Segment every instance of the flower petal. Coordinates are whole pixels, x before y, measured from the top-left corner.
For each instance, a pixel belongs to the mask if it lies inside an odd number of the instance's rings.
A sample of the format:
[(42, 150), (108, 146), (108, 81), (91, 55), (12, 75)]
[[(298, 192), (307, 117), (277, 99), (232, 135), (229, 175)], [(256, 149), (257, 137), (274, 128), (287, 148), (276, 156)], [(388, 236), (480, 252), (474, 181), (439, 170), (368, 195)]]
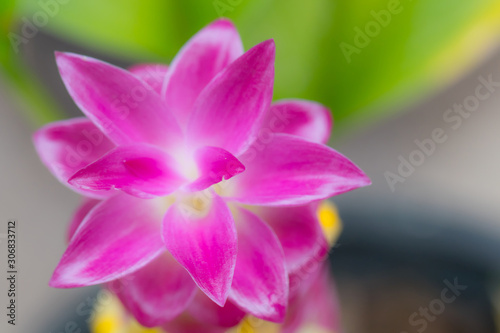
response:
[(326, 198), (346, 192), (372, 183), (362, 170), (341, 154), (325, 145), (310, 142), (288, 134), (270, 134), (267, 145), (254, 145), (239, 158), (246, 167), (245, 172), (232, 180), (228, 186), (228, 197), (244, 204), (261, 205), (299, 205)]
[(225, 327), (227, 328), (235, 326), (245, 317), (245, 313), (237, 307), (231, 302), (227, 301), (223, 308), (211, 301), (204, 293), (198, 292), (193, 301), (188, 308), (187, 312), (196, 319), (201, 322), (207, 323), (216, 326)]
[(312, 101), (293, 99), (288, 100), (283, 100), (273, 103), (267, 112), (262, 127), (262, 131), (267, 130), (276, 133), (285, 133), (295, 135), (307, 140), (320, 143), (327, 143), (332, 129), (332, 118), (330, 110), (321, 104)]
[(127, 71), (92, 58), (69, 53), (56, 53), (56, 58), (60, 73), (65, 85), (77, 105), (115, 144), (125, 144), (143, 142), (168, 147), (174, 146), (182, 136), (180, 129), (173, 115), (169, 111), (159, 95), (154, 91), (146, 83)]
[(140, 199), (124, 194), (118, 194), (98, 204), (85, 218), (71, 240), (50, 281), (51, 287), (64, 288), (79, 287), (103, 283), (127, 275), (148, 263), (164, 250), (160, 232), (163, 209), (161, 200), (148, 200)]
[(221, 148), (205, 146), (199, 149), (195, 153), (195, 158), (200, 176), (186, 187), (187, 190), (192, 191), (200, 191), (205, 189), (214, 184), (218, 183), (223, 180), (227, 180), (244, 171), (246, 169), (241, 162), (235, 157), (232, 154)]
[(90, 198), (83, 197), (83, 201), (73, 215), (73, 216), (67, 231), (67, 238), (68, 242), (71, 240), (74, 234), (86, 216), (97, 204), (102, 201)]
[(179, 264), (175, 260), (167, 251), (166, 251), (142, 268), (123, 278), (118, 280), (118, 286), (114, 283), (110, 283), (110, 289), (115, 289), (115, 292), (129, 312), (131, 312), (140, 324), (147, 327), (155, 327), (173, 319), (183, 312), (191, 302), (198, 289), (186, 270)]
[(149, 198), (155, 196), (164, 196), (169, 194), (176, 190), (185, 180), (176, 170), (176, 161), (166, 153), (154, 146), (142, 144), (117, 147), (92, 164), (80, 170), (69, 179), (69, 183), (78, 188), (95, 190), (96, 191), (102, 190), (119, 189), (136, 196), (145, 198)]
[(259, 318), (275, 322), (280, 322), (284, 320), (288, 298), (288, 276), (286, 271), (284, 254), (278, 239), (272, 230), (259, 218), (254, 214), (240, 207), (236, 219), (236, 225), (238, 236), (238, 250), (237, 261), (232, 286), (229, 297), (235, 304), (247, 312)]
[(232, 23), (226, 19), (219, 19), (207, 26), (190, 39), (173, 60), (166, 80), (163, 95), (167, 104), (181, 124), (186, 124), (192, 111), (193, 104), (200, 93), (205, 87), (214, 77), (218, 73), (236, 59), (243, 54), (243, 47), (238, 32)]
[[(213, 193), (213, 197), (206, 207), (201, 208), (203, 212), (193, 211), (190, 206), (183, 201), (176, 203), (170, 207), (163, 221), (163, 237), (166, 247), (174, 257), (190, 274), (200, 289), (218, 305), (223, 306), (226, 300), (232, 280), (236, 260), (237, 242), (236, 233), (231, 213), (223, 200)], [(193, 205), (200, 205), (196, 201)]]
[(282, 333), (294, 333), (306, 328), (316, 332), (341, 332), (340, 317), (340, 311), (335, 286), (331, 277), (330, 277), (328, 264), (324, 264), (303, 281), (296, 294), (290, 298), (289, 309), (285, 322), (282, 328)]
[(203, 90), (193, 106), (193, 112), (188, 127), (189, 139), (193, 145), (200, 144), (221, 147), (227, 150), (236, 156), (253, 141), (253, 137), (265, 112), (269, 107), (271, 102), (273, 89), (275, 46), (272, 39), (259, 44), (248, 51), (230, 65), (212, 80), (207, 87)]
[(159, 94), (161, 94), (162, 87), (168, 70), (168, 66), (161, 64), (140, 64), (129, 68), (128, 70), (134, 75), (148, 84), (153, 90)]
[(99, 198), (103, 198), (108, 197), (110, 193), (77, 189), (69, 185), (67, 181), (75, 172), (91, 163), (95, 161), (110, 150), (115, 146), (91, 121), (86, 118), (76, 118), (51, 123), (37, 130), (33, 136), (33, 141), (36, 149), (42, 161), (52, 173), (60, 182), (83, 195)]
[(324, 259), (328, 252), (329, 246), (320, 226), (316, 212), (317, 208), (317, 203), (307, 205), (280, 207), (267, 207), (261, 206), (255, 208), (254, 212), (272, 228), (279, 240), (284, 252), (287, 271), (291, 274), (311, 265), (312, 262), (321, 263)]

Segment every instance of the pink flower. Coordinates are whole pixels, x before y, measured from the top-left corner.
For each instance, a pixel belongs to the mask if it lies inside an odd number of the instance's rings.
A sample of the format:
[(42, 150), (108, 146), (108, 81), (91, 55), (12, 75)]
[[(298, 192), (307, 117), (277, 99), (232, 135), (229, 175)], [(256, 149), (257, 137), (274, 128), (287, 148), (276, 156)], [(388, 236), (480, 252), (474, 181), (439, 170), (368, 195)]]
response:
[(325, 145), (331, 129), (330, 112), (322, 106), (310, 101), (286, 100), (271, 104), (273, 86), (275, 45), (272, 40), (262, 42), (244, 53), (237, 31), (228, 20), (218, 20), (203, 29), (184, 46), (169, 67), (158, 65), (143, 65), (127, 71), (89, 57), (59, 52), (56, 59), (63, 80), (74, 101), (88, 118), (60, 121), (44, 127), (34, 135), (35, 146), (42, 160), (60, 181), (88, 198), (71, 224), (69, 245), (51, 279), (50, 286), (64, 288), (85, 286), (127, 279), (128, 283), (119, 296), (125, 305), (144, 326), (157, 326), (176, 317), (189, 307), (195, 316), (198, 311), (191, 306), (210, 300), (235, 312), (245, 312), (266, 320), (280, 322), (284, 320), (288, 298), (288, 276), (307, 262), (314, 251), (326, 253), (328, 246), (318, 226), (315, 213), (316, 201), (370, 184), (370, 180), (360, 169), (342, 155)]

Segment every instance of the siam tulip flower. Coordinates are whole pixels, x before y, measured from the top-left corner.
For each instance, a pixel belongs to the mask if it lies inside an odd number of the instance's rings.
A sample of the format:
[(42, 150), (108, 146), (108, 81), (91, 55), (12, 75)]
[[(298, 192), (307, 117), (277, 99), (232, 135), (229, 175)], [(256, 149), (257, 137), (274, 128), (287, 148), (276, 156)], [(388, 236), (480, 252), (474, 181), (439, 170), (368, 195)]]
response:
[(319, 201), (369, 184), (370, 180), (359, 168), (341, 154), (326, 145), (331, 128), (330, 112), (318, 103), (301, 100), (285, 100), (271, 103), (273, 89), (275, 46), (272, 40), (265, 41), (244, 52), (238, 33), (230, 21), (222, 19), (214, 22), (195, 35), (181, 50), (169, 67), (161, 65), (143, 65), (124, 70), (95, 59), (70, 53), (56, 53), (56, 59), (63, 82), (75, 102), (86, 117), (49, 124), (35, 133), (34, 142), (42, 161), (59, 180), (86, 198), (70, 226), (68, 246), (50, 281), (51, 286), (61, 288), (79, 287), (112, 282), (125, 285), (118, 297), (143, 326), (154, 327), (170, 321), (189, 310), (189, 316), (204, 317), (209, 304), (214, 306), (214, 319), (227, 325), (226, 319), (247, 313), (262, 319), (277, 322), (284, 321), (289, 294), (289, 277), (309, 262), (312, 253), (327, 253), (328, 245), (317, 223), (316, 210)]
[[(129, 315), (117, 297), (113, 297), (108, 291), (101, 291), (103, 297), (97, 298), (106, 300), (96, 303), (90, 325), (92, 333), (174, 333), (179, 332), (202, 333), (210, 332), (219, 333), (314, 333), (340, 332), (340, 326), (339, 309), (335, 287), (329, 273), (327, 263), (319, 261), (303, 272), (304, 273), (298, 287), (289, 297), (289, 309), (283, 324), (277, 324), (259, 319), (248, 315), (238, 324), (230, 328), (221, 326), (211, 325), (209, 317), (212, 313), (208, 313), (204, 318), (191, 318), (187, 321), (177, 319), (161, 328), (148, 329), (142, 326)], [(318, 210), (319, 219), (325, 235), (333, 243), (339, 234), (341, 225), (335, 209), (331, 204), (323, 202)]]

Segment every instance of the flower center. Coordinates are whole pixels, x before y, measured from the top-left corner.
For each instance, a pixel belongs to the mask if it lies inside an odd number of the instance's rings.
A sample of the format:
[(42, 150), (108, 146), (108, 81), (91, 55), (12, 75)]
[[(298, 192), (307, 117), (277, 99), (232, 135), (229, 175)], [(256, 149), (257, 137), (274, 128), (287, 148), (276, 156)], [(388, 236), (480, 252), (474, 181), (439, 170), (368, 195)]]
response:
[(187, 149), (182, 149), (175, 155), (175, 159), (177, 163), (177, 169), (179, 173), (183, 175), (185, 179), (191, 182), (195, 180), (200, 176), (199, 171), (193, 153)]

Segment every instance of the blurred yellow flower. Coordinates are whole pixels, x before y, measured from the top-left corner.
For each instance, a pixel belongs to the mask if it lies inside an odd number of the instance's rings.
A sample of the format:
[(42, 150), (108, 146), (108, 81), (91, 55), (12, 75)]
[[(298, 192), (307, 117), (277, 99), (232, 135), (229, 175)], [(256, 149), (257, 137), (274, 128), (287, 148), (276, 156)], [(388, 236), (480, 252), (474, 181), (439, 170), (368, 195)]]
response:
[(163, 333), (163, 331), (159, 329), (153, 329), (145, 328), (138, 324), (134, 318), (128, 315), (117, 297), (113, 295), (109, 296), (110, 301), (104, 306), (95, 309), (96, 314), (90, 326), (93, 333)]
[(320, 205), (318, 211), (318, 218), (326, 238), (331, 246), (336, 242), (340, 234), (342, 229), (342, 225), (337, 209), (335, 205), (329, 201), (325, 200)]

